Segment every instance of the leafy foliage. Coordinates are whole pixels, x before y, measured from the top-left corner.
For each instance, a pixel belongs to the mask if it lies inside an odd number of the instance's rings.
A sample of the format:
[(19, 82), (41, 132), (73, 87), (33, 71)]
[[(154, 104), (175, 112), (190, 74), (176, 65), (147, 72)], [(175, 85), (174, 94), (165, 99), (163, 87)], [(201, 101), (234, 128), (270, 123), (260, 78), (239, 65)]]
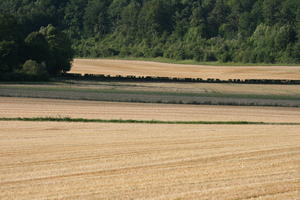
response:
[(43, 63), (39, 63), (33, 60), (27, 60), (22, 67), (22, 69), (21, 71), (25, 74), (33, 76), (42, 77), (47, 77), (48, 75), (45, 64)]
[(47, 27), (42, 27), (39, 32), (46, 38), (49, 48), (49, 54), (48, 59), (46, 59), (48, 73), (53, 75), (62, 72), (66, 72), (70, 70), (71, 68), (71, 62), (73, 58), (73, 51), (71, 47), (71, 43), (66, 34), (60, 31), (52, 25), (48, 25)]
[[(48, 71), (52, 74), (68, 70), (72, 54), (69, 45), (73, 46), (76, 56), (85, 57), (127, 56), (144, 57), (163, 57), (177, 59), (193, 59), (199, 61), (242, 62), (256, 63), (260, 62), (271, 63), (299, 63), (300, 33), (300, 0), (163, 0), (1, 0), (0, 5), (0, 12), (12, 14), (15, 18), (5, 16), (7, 22), (0, 22), (0, 26), (5, 27), (5, 23), (14, 24), (11, 29), (1, 28), (1, 35), (0, 52), (6, 46), (10, 46), (5, 54), (1, 53), (2, 58), (10, 62), (10, 56), (22, 53), (22, 46), (19, 41), (18, 29), (22, 29), (23, 38), (29, 37), (25, 42), (25, 47), (40, 44), (41, 52), (45, 45), (41, 38), (30, 42), (30, 37), (39, 37), (40, 34), (44, 35), (49, 47), (49, 52), (43, 54), (49, 54), (50, 59), (46, 62)], [(36, 56), (32, 55), (10, 65), (18, 65), (31, 57), (39, 62), (42, 59), (38, 52), (34, 53), (33, 48), (29, 51)], [(59, 33), (49, 29), (48, 24), (52, 24)], [(40, 30), (40, 27), (47, 27), (48, 31)], [(55, 65), (57, 69), (49, 67)], [(73, 39), (68, 41), (67, 36)], [(10, 32), (15, 34), (8, 34), (4, 32)], [(28, 35), (35, 32), (32, 36)], [(54, 55), (57, 50), (58, 54)]]
[[(46, 74), (55, 75), (59, 73), (68, 71), (71, 67), (71, 62), (73, 58), (73, 51), (71, 47), (71, 42), (66, 34), (53, 26), (49, 25), (46, 27), (42, 27), (38, 30), (30, 33), (27, 36), (27, 31), (22, 28), (22, 22), (18, 21), (17, 18), (9, 14), (0, 14), (0, 69), (1, 77), (5, 77), (5, 75), (16, 74), (19, 78), (20, 72), (31, 76), (32, 75), (40, 77), (47, 77)], [(41, 71), (46, 70), (45, 73)]]

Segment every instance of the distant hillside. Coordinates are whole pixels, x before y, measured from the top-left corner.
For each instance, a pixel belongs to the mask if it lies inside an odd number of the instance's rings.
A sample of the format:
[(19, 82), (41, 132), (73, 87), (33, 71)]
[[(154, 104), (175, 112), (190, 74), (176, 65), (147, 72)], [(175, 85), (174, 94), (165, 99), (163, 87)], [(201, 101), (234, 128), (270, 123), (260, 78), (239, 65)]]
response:
[(72, 40), (73, 47), (78, 57), (108, 57), (115, 56), (154, 57), (163, 57), (177, 59), (193, 59), (199, 61), (237, 62), (244, 63), (300, 63), (300, 0), (295, 0), (0, 0), (0, 12), (15, 16), (25, 35), (38, 30), (43, 26), (50, 24), (64, 31)]

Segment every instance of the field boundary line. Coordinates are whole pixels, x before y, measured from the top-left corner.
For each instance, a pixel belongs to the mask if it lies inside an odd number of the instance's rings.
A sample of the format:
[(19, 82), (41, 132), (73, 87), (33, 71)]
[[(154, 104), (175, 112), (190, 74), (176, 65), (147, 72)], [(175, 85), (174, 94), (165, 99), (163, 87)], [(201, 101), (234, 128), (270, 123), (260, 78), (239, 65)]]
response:
[(38, 122), (73, 122), (94, 123), (113, 123), (146, 124), (193, 124), (198, 125), (196, 124), (202, 125), (200, 124), (207, 125), (300, 125), (300, 121), (299, 123), (277, 122), (266, 122), (244, 121), (171, 121), (151, 120), (147, 120), (119, 119), (90, 119), (80, 118), (58, 117), (34, 117), (30, 118), (24, 117), (17, 117), (15, 118), (0, 118), (0, 121), (17, 121)]
[(92, 74), (68, 73), (64, 73), (54, 78), (56, 79), (61, 80), (72, 80), (95, 81), (107, 81), (109, 82), (113, 81), (128, 82), (158, 82), (165, 83), (163, 82), (170, 83), (212, 83), (235, 84), (254, 84), (287, 85), (300, 85), (300, 80), (275, 79), (242, 79), (238, 78), (234, 79), (229, 79), (209, 78), (205, 79), (201, 78), (193, 78), (185, 77), (187, 78), (171, 77), (149, 76), (143, 76), (129, 75), (125, 76), (119, 75), (112, 76), (114, 75), (96, 74)]

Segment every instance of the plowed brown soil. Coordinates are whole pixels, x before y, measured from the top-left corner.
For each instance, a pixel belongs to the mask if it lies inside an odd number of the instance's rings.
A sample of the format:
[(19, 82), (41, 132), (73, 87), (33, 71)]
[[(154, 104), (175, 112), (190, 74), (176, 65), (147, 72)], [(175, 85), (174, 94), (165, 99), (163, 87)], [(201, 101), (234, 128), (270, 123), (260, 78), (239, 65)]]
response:
[(140, 61), (117, 60), (103, 59), (75, 59), (72, 68), (71, 73), (81, 73), (113, 75), (120, 75), (125, 76), (129, 75), (142, 76), (175, 77), (182, 78), (217, 78), (225, 80), (230, 79), (295, 79), (300, 80), (300, 66), (218, 66), (196, 65), (171, 64), (154, 62)]
[(109, 119), (119, 119), (156, 120), (181, 121), (245, 121), (268, 122), (300, 122), (300, 108), (263, 107), (217, 106), (189, 105), (155, 104), (131, 103), (102, 102), (94, 101), (84, 101), (62, 100), (49, 99), (29, 98), (14, 98), (0, 97), (0, 117), (61, 117), (84, 118)]
[(218, 199), (235, 200), (239, 199), (280, 200), (295, 200), (300, 198), (300, 126), (230, 125), (168, 125), (124, 124), (63, 123), (47, 122), (0, 122), (0, 200), (23, 199), (126, 199)]

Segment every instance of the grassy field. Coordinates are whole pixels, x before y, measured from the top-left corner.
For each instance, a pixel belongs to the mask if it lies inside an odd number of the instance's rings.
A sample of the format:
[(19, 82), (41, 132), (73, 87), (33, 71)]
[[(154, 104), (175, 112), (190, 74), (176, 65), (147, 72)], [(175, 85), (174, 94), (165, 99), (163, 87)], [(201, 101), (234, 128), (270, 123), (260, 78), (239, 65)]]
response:
[(217, 78), (222, 80), (235, 79), (281, 79), (300, 80), (300, 66), (217, 66), (199, 65), (177, 64), (162, 63), (156, 62), (133, 60), (96, 59), (75, 59), (72, 68), (71, 73), (84, 73), (95, 74), (116, 75), (120, 75), (124, 76), (128, 75), (143, 76), (177, 77), (180, 78), (201, 78), (205, 79), (210, 78)]
[(300, 182), (299, 170), (300, 156), (300, 143), (299, 126), (275, 125), (194, 125), (145, 124), (79, 123), (55, 122), (0, 122), (0, 199), (148, 199), (225, 199), (229, 200), (242, 199), (252, 199), (293, 200), (299, 198)]
[(60, 82), (44, 84), (8, 84), (0, 84), (0, 96), (13, 97), (27, 97), (50, 98), (61, 99), (84, 100), (110, 101), (121, 102), (159, 103), (184, 104), (224, 105), (263, 106), (275, 106), (296, 107), (300, 107), (300, 87), (297, 85), (261, 85), (225, 84), (209, 84), (191, 83), (187, 84), (153, 83), (134, 83), (79, 81), (71, 81), (67, 82)]
[(40, 83), (28, 83), (0, 84), (0, 87), (41, 87), (51, 88), (66, 89), (87, 89), (96, 91), (105, 90), (113, 90), (136, 91), (158, 92), (169, 93), (184, 93), (207, 94), (220, 94), (229, 95), (233, 94), (242, 95), (249, 95), (290, 96), (297, 96), (300, 98), (300, 85), (283, 85), (251, 84), (234, 84), (202, 83), (163, 83), (155, 82), (157, 83), (143, 82), (116, 82), (94, 81), (70, 81), (63, 81)]

